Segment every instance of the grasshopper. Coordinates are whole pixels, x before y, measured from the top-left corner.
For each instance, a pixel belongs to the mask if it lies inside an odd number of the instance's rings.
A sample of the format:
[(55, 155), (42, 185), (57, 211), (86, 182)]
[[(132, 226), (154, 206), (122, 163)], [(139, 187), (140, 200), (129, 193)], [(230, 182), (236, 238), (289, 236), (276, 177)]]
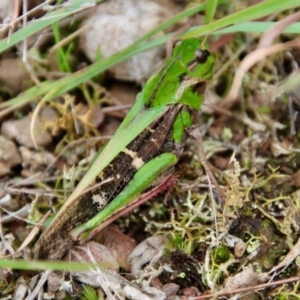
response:
[(202, 103), (206, 82), (212, 78), (213, 72), (214, 58), (204, 45), (202, 41), (196, 38), (175, 41), (172, 56), (166, 60), (164, 67), (147, 81), (141, 93), (137, 96), (137, 100), (110, 141), (99, 154), (83, 178), (50, 225), (41, 236), (34, 248), (35, 258), (55, 260), (59, 259), (79, 241), (89, 239), (95, 231), (106, 220), (130, 205), (143, 194), (167, 181), (181, 153), (185, 142), (187, 129), (194, 125), (197, 119), (197, 115)]

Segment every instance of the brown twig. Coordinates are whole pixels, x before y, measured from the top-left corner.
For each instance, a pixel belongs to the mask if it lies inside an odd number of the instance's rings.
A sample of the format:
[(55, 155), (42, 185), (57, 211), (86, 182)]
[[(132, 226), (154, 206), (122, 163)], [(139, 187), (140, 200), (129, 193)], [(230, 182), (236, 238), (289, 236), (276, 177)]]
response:
[(291, 278), (285, 279), (267, 283), (248, 287), (241, 288), (229, 291), (223, 291), (209, 294), (195, 297), (191, 297), (190, 300), (197, 300), (208, 299), (212, 298), (216, 299), (219, 297), (228, 295), (244, 293), (271, 287), (293, 282), (298, 281), (300, 280), (300, 277), (293, 277)]

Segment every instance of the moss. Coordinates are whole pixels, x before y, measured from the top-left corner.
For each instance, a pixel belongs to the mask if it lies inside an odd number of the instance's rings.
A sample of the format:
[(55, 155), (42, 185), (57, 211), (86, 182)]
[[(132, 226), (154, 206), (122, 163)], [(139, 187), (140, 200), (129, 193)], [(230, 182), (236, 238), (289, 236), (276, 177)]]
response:
[(228, 248), (224, 245), (220, 245), (219, 247), (215, 249), (213, 253), (214, 257), (214, 260), (216, 264), (218, 264), (226, 262), (230, 257), (230, 252)]

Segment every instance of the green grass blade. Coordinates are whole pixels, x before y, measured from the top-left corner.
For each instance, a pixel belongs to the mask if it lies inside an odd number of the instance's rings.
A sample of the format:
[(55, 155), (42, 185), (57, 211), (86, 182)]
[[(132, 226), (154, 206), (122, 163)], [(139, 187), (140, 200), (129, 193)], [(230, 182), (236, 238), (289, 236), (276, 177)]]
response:
[[(216, 34), (224, 34), (238, 32), (244, 32), (261, 33), (265, 32), (277, 23), (278, 22), (246, 22), (239, 24), (235, 25), (213, 32)], [(300, 32), (300, 22), (298, 22), (290, 25), (282, 32), (284, 33), (295, 34), (299, 34)]]
[(213, 22), (202, 27), (188, 32), (182, 35), (181, 38), (188, 38), (208, 34), (214, 31), (219, 30), (225, 27), (252, 20), (283, 11), (289, 9), (297, 7), (300, 5), (300, 0), (294, 1), (270, 0), (247, 8), (243, 10), (233, 14), (227, 16), (219, 20)]
[(203, 23), (207, 24), (211, 23), (213, 19), (213, 17), (215, 14), (216, 9), (218, 2), (218, 0), (210, 0), (208, 1), (207, 2), (206, 7), (205, 22)]
[(96, 264), (88, 263), (81, 263), (75, 262), (71, 263), (67, 262), (49, 261), (24, 261), (26, 260), (21, 261), (5, 259), (0, 259), (0, 268), (9, 268), (21, 270), (59, 270), (78, 271), (87, 270), (95, 267), (106, 268), (110, 265), (109, 264), (101, 263)]
[(56, 22), (66, 17), (71, 16), (80, 11), (90, 6), (94, 6), (96, 2), (93, 0), (75, 0), (67, 2), (68, 5), (65, 5), (58, 9), (52, 12), (48, 12), (47, 14), (40, 18), (32, 21), (28, 23), (25, 27), (19, 30), (13, 34), (8, 38), (3, 39), (0, 43), (0, 53), (9, 48), (29, 37), (35, 33)]

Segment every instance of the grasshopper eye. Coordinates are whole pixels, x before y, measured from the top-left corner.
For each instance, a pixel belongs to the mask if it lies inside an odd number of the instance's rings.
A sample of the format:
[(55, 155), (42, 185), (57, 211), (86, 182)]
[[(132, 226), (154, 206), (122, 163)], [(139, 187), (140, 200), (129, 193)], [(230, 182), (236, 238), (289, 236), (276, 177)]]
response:
[(182, 43), (182, 40), (176, 40), (173, 44), (173, 49), (178, 46)]
[(195, 52), (195, 57), (197, 62), (200, 63), (204, 63), (206, 62), (208, 57), (210, 54), (211, 53), (207, 50), (203, 50), (197, 49)]

